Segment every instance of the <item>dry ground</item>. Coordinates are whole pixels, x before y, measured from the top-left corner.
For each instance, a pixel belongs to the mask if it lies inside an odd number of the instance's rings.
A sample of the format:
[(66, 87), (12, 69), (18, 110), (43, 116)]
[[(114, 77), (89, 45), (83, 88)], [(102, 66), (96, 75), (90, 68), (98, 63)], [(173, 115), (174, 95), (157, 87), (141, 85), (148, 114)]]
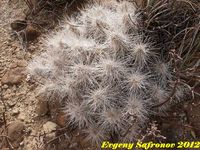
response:
[[(35, 84), (26, 82), (25, 68), (27, 64), (27, 62), (31, 59), (33, 55), (38, 53), (40, 51), (37, 47), (37, 42), (31, 44), (26, 52), (22, 47), (20, 40), (14, 36), (11, 30), (10, 25), (11, 22), (17, 19), (24, 19), (25, 16), (24, 11), (27, 10), (27, 6), (23, 2), (22, 0), (1, 0), (0, 3), (0, 81), (2, 81), (0, 84), (2, 90), (0, 91), (6, 106), (6, 120), (8, 125), (12, 121), (20, 121), (24, 123), (25, 127), (25, 132), (26, 132), (24, 140), (20, 144), (20, 149), (27, 150), (31, 150), (36, 149), (36, 145), (39, 144), (38, 137), (42, 130), (42, 126), (47, 120), (46, 118), (40, 119), (37, 117), (36, 108), (37, 101), (35, 97)], [(0, 110), (3, 114), (3, 103), (0, 104), (1, 109)], [(1, 119), (1, 125), (3, 129), (3, 122)], [(3, 84), (2, 82), (6, 82), (8, 84)]]

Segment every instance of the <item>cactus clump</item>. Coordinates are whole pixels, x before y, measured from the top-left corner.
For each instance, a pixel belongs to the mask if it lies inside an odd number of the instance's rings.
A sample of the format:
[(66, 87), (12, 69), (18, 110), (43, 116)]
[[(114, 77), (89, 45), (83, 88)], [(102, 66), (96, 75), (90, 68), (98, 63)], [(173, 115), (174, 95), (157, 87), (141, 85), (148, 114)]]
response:
[[(63, 109), (69, 122), (66, 126), (72, 125), (86, 134), (86, 138), (94, 145), (98, 145), (104, 140), (108, 140), (115, 136), (120, 141), (133, 141), (137, 136), (137, 131), (145, 122), (150, 114), (155, 113), (159, 113), (171, 104), (171, 100), (157, 108), (151, 109), (152, 106), (160, 104), (170, 97), (173, 90), (172, 84), (175, 78), (173, 71), (170, 67), (172, 63), (163, 59), (150, 42), (138, 30), (139, 25), (135, 7), (132, 3), (124, 1), (119, 2), (113, 1), (96, 3), (89, 6), (78, 15), (67, 20), (62, 24), (60, 30), (47, 36), (46, 40), (42, 46), (46, 51), (32, 60), (28, 67), (30, 74), (40, 79), (43, 84), (42, 91), (45, 95), (46, 100), (51, 101), (57, 101), (64, 104)], [(178, 99), (185, 93), (179, 90), (175, 97)]]

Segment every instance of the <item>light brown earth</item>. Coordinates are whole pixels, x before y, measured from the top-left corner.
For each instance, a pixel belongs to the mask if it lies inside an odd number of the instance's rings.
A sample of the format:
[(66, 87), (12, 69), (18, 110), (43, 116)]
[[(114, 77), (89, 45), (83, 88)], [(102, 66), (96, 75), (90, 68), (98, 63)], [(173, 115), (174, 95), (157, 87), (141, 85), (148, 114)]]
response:
[[(10, 27), (10, 23), (18, 19), (25, 19), (24, 11), (28, 8), (22, 0), (1, 0), (0, 3), (0, 82), (2, 98), (0, 105), (0, 111), (1, 115), (5, 112), (7, 125), (11, 122), (14, 121), (18, 121), (22, 122), (25, 127), (25, 134), (18, 135), (14, 138), (18, 139), (19, 137), (24, 136), (24, 141), (19, 141), (16, 145), (20, 144), (19, 150), (30, 150), (37, 149), (37, 145), (40, 145), (39, 136), (42, 132), (43, 128), (42, 126), (47, 122), (47, 118), (43, 117), (42, 119), (37, 117), (36, 109), (37, 103), (35, 96), (35, 92), (36, 84), (27, 82), (27, 78), (26, 69), (27, 63), (33, 56), (35, 54), (39, 53), (38, 42), (30, 43), (28, 50), (23, 49), (21, 41), (14, 34)], [(0, 124), (3, 129), (4, 123), (2, 117), (1, 117)], [(6, 106), (6, 111), (4, 111), (3, 107), (2, 99)], [(21, 130), (16, 128), (10, 129), (11, 130)], [(15, 122), (14, 125), (18, 124)], [(0, 133), (2, 135), (5, 133)]]

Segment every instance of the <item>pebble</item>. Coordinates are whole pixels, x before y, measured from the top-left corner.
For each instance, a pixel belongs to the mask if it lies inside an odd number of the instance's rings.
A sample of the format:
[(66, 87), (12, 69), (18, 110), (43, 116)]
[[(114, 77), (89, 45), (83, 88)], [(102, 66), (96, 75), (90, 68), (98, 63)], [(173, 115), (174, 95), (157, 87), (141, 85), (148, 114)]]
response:
[(7, 94), (3, 95), (3, 98), (6, 100), (10, 99), (12, 96), (12, 94), (8, 93), (10, 94)]
[(7, 130), (8, 132), (8, 137), (10, 137), (10, 140), (12, 144), (15, 148), (19, 147), (21, 142), (23, 141), (23, 136), (25, 127), (23, 123), (19, 121), (13, 121), (15, 122), (11, 122), (8, 126)]
[(25, 73), (25, 69), (21, 67), (16, 67), (18, 68), (12, 69), (10, 70), (6, 72), (6, 73), (2, 78), (1, 80), (2, 84), (8, 84), (12, 85), (14, 84), (18, 84), (22, 82), (22, 79)]
[(19, 114), (21, 112), (16, 108), (12, 110), (12, 115), (14, 116)]
[(24, 60), (18, 60), (14, 63), (11, 64), (10, 68), (24, 67), (28, 66), (27, 65), (27, 61), (23, 59)]
[(32, 132), (32, 128), (30, 127), (28, 127), (26, 131), (26, 134), (30, 135)]
[(4, 107), (1, 103), (0, 105), (0, 113), (1, 115), (4, 111)]
[(8, 94), (12, 93), (12, 90), (11, 89), (7, 89), (6, 92), (6, 93), (10, 93)]
[(18, 145), (23, 146), (24, 146), (24, 142), (23, 141)]
[(46, 132), (46, 137), (49, 139), (51, 139), (55, 137), (55, 132), (52, 131), (55, 131), (57, 128), (57, 124), (56, 124), (53, 122), (50, 121), (46, 122), (43, 126), (43, 130), (45, 134)]
[(26, 120), (26, 115), (24, 113), (20, 113), (18, 117), (18, 119), (22, 121)]
[(8, 106), (10, 107), (14, 107), (16, 105), (16, 101), (15, 101), (12, 99), (11, 99), (7, 101)]
[(1, 87), (4, 89), (7, 89), (9, 86), (5, 84)]
[(53, 122), (49, 121), (47, 122), (43, 125), (43, 129), (45, 133), (51, 133), (51, 132), (56, 130), (57, 126), (57, 124)]

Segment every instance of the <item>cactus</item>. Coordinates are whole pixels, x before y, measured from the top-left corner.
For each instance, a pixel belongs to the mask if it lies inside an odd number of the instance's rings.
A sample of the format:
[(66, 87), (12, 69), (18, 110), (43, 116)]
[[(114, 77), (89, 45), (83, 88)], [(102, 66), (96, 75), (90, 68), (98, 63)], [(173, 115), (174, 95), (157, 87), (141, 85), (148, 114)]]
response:
[[(110, 2), (95, 3), (85, 9), (78, 15), (65, 21), (61, 26), (60, 30), (48, 35), (42, 46), (46, 51), (32, 60), (28, 67), (30, 73), (43, 83), (42, 91), (46, 96), (47, 101), (55, 100), (65, 104), (63, 109), (70, 123), (65, 126), (72, 125), (87, 134), (86, 138), (95, 145), (99, 145), (102, 140), (109, 140), (114, 134), (120, 141), (133, 141), (137, 136), (137, 130), (147, 119), (152, 113), (158, 113), (172, 103), (166, 103), (157, 110), (152, 110), (150, 106), (161, 103), (169, 97), (173, 89), (170, 85), (175, 79), (174, 73), (170, 67), (171, 63), (159, 58), (160, 55), (156, 53), (151, 43), (146, 40), (141, 33), (138, 32), (138, 19), (135, 6), (131, 3), (125, 1), (121, 2), (109, 1)], [(179, 89), (174, 98), (179, 99), (183, 96), (183, 92)]]

